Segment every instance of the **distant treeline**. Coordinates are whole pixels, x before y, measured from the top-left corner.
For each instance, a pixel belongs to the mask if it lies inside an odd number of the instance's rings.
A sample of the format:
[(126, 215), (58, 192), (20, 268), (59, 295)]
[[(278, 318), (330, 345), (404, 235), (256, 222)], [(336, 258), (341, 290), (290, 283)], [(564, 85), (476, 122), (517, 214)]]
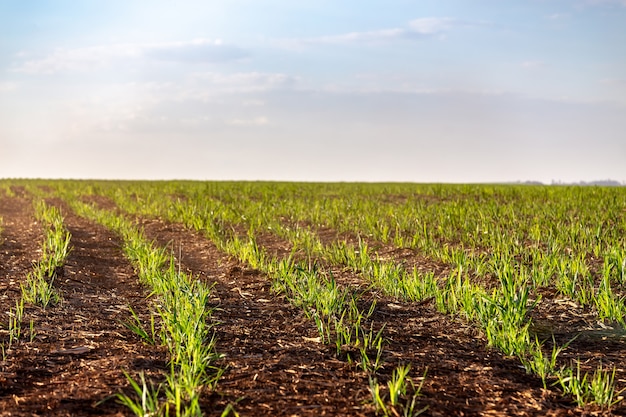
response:
[(552, 181), (552, 185), (568, 185), (591, 186), (621, 186), (626, 185), (619, 181), (607, 179), (608, 180), (602, 180), (587, 182), (583, 181), (574, 183), (566, 183), (558, 181), (559, 182)]
[[(549, 185), (565, 185), (588, 186), (612, 186), (617, 187), (622, 186), (626, 186), (626, 182), (622, 182), (614, 180), (609, 179), (605, 180), (600, 180), (587, 182), (583, 181), (577, 182), (565, 182), (558, 180), (552, 180)], [(515, 184), (532, 185), (547, 185), (540, 181), (519, 181)]]

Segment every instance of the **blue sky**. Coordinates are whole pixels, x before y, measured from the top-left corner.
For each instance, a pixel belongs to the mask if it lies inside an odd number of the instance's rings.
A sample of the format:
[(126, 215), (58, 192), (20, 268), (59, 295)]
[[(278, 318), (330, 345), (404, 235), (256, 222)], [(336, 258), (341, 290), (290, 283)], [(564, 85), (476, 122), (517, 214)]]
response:
[(335, 1), (232, 0), (227, 2), (185, 1), (89, 1), (35, 0), (0, 4), (0, 177), (255, 179), (333, 181), (479, 182), (529, 180), (586, 181), (609, 178), (626, 182), (626, 0), (609, 0)]

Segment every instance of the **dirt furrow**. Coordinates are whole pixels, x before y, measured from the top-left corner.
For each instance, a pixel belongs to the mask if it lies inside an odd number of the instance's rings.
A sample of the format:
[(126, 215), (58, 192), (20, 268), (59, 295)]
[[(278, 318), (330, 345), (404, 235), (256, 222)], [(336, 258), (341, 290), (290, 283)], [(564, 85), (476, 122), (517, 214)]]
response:
[[(41, 253), (40, 243), (43, 236), (41, 229), (35, 220), (31, 200), (24, 198), (6, 198), (0, 198), (0, 215), (3, 219), (3, 231), (0, 240), (0, 304), (4, 313), (15, 306), (15, 301), (21, 297), (20, 283), (24, 282), (26, 275), (32, 268), (32, 263), (40, 257)], [(6, 317), (2, 317), (2, 323), (6, 323)]]
[[(367, 377), (359, 370), (336, 358), (331, 348), (307, 341), (317, 336), (316, 329), (302, 317), (302, 313), (271, 293), (269, 279), (224, 256), (202, 236), (179, 225), (156, 220), (144, 220), (147, 234), (164, 244), (169, 242), (176, 254), (181, 254), (182, 265), (210, 281), (216, 281), (215, 294), (218, 308), (214, 316), (219, 323), (217, 327), (218, 351), (225, 354), (224, 364), (230, 366), (217, 389), (227, 402), (243, 396), (237, 407), (245, 415), (360, 415), (372, 411), (371, 405), (363, 406), (363, 402), (370, 400)], [(411, 364), (416, 381), (426, 370), (426, 381), (418, 404), (430, 406), (425, 415), (443, 416), (494, 415), (577, 415), (581, 413), (571, 402), (562, 400), (556, 391), (543, 389), (540, 379), (527, 375), (517, 359), (507, 358), (488, 348), (472, 327), (461, 320), (440, 314), (429, 304), (400, 303), (396, 300), (381, 298), (372, 319), (373, 323), (386, 323), (385, 336), (387, 343), (384, 353), (385, 366), (377, 373), (382, 383), (390, 378), (392, 370), (399, 364)]]
[(218, 353), (225, 355), (219, 365), (227, 368), (214, 394), (206, 399), (205, 410), (219, 412), (231, 401), (240, 415), (303, 416), (340, 415), (353, 416), (374, 415), (374, 407), (365, 403), (370, 399), (367, 376), (347, 363), (337, 360), (329, 348), (316, 342), (318, 334), (314, 324), (305, 318), (301, 310), (291, 306), (284, 298), (271, 293), (268, 278), (221, 253), (212, 243), (198, 233), (187, 230), (182, 226), (157, 220), (143, 220), (146, 235), (162, 244), (169, 244), (185, 269), (208, 282), (215, 283), (212, 302), (215, 308), (213, 318), (217, 324), (215, 328)]
[[(583, 308), (560, 295), (552, 288), (540, 288), (536, 291), (541, 297), (541, 302), (529, 313), (532, 321), (531, 334), (546, 342), (546, 353), (549, 354), (553, 346), (553, 338), (561, 346), (567, 344), (568, 348), (560, 354), (558, 361), (559, 366), (575, 366), (579, 362), (582, 371), (592, 374), (600, 367), (607, 369), (616, 368), (615, 378), (619, 390), (626, 385), (626, 365), (623, 354), (626, 350), (626, 339), (623, 328), (618, 323), (606, 324), (597, 320), (597, 313), (590, 308)], [(365, 238), (364, 240), (378, 259), (403, 265), (410, 272), (414, 267), (421, 273), (434, 272), (436, 276), (447, 276), (452, 271), (451, 267), (424, 256), (414, 249), (406, 248), (398, 248)], [(358, 238), (348, 233), (341, 233), (329, 227), (311, 228), (318, 236), (323, 244), (328, 245), (344, 240), (351, 245), (358, 246), (359, 242)], [(367, 283), (362, 276), (347, 268), (332, 266), (328, 268), (339, 283), (362, 289)], [(262, 233), (257, 240), (258, 245), (270, 253), (278, 253), (287, 243), (269, 233)], [(488, 288), (498, 284), (495, 277), (473, 277), (472, 282), (483, 282)], [(626, 410), (626, 406), (622, 405), (616, 409)]]
[[(550, 353), (553, 335), (560, 346), (569, 343), (568, 348), (559, 357), (559, 365), (574, 366), (579, 360), (582, 371), (592, 373), (600, 366), (604, 365), (604, 369), (616, 368), (616, 380), (620, 389), (625, 382), (624, 349), (626, 341), (618, 326), (607, 327), (588, 319), (594, 314), (585, 313), (579, 308), (573, 308), (572, 303), (553, 294), (547, 295), (544, 290), (542, 302), (530, 313), (533, 321), (531, 333), (546, 341), (546, 353)], [(402, 265), (408, 270), (415, 268), (421, 273), (434, 272), (436, 276), (447, 276), (451, 271), (451, 267), (423, 256), (413, 249), (399, 248), (364, 239), (380, 260), (395, 262)], [(525, 397), (531, 392), (539, 396), (543, 405), (537, 409), (540, 415), (547, 407), (558, 413), (584, 413), (595, 408), (591, 406), (585, 411), (574, 408), (572, 402), (566, 399), (559, 399), (559, 392), (552, 387), (552, 392), (538, 389), (537, 378), (527, 377), (521, 371), (519, 359), (506, 359), (507, 364), (503, 375), (517, 375), (521, 382), (528, 378), (532, 390), (520, 391), (519, 402), (531, 404)], [(473, 326), (469, 326), (459, 320), (445, 316), (434, 321), (438, 323), (452, 320), (458, 324), (441, 328), (440, 335), (458, 334), (459, 352), (468, 352), (467, 340), (473, 340), (471, 352), (484, 352), (478, 356), (484, 356), (488, 351), (485, 340)], [(353, 245), (358, 245), (358, 239), (350, 234), (340, 233), (332, 229), (324, 227), (313, 230), (326, 246), (340, 240), (345, 240)], [(331, 271), (338, 282), (355, 287), (364, 287), (363, 278), (350, 269), (333, 267)], [(407, 323), (401, 325), (401, 331), (393, 330), (399, 323), (392, 320), (387, 327), (387, 333), (407, 334)], [(271, 252), (276, 239), (263, 238), (259, 245), (265, 249), (267, 244)], [(484, 282), (487, 286), (494, 285), (495, 278), (474, 278), (474, 282)], [(502, 393), (496, 390), (490, 404), (492, 408), (501, 409), (503, 407), (492, 400)], [(409, 309), (414, 308), (409, 304), (390, 299), (391, 304), (400, 304)], [(626, 411), (626, 406), (621, 404), (613, 409), (619, 413)], [(520, 415), (526, 415), (525, 407), (521, 407)], [(506, 412), (513, 416), (513, 408), (509, 408)], [(423, 317), (433, 312), (417, 313)], [(508, 407), (517, 407), (514, 400)], [(549, 402), (542, 401), (546, 394)], [(499, 356), (498, 352), (492, 352), (491, 355)], [(459, 332), (459, 326), (466, 329)], [(453, 351), (452, 355), (460, 355)], [(437, 337), (437, 331), (432, 333)], [(463, 332), (468, 334), (463, 338)]]
[[(146, 293), (139, 285), (131, 267), (124, 259), (117, 240), (111, 233), (64, 210), (65, 224), (72, 235), (72, 251), (61, 274), (53, 283), (63, 297), (60, 303), (45, 310), (35, 306), (25, 308), (24, 321), (32, 320), (35, 333), (33, 340), (23, 340), (8, 354), (3, 366), (4, 379), (0, 401), (0, 414), (13, 416), (50, 415), (56, 416), (99, 415), (121, 416), (131, 414), (128, 410), (117, 403), (113, 397), (117, 393), (129, 389), (123, 370), (135, 374), (141, 370), (152, 376), (165, 366), (165, 352), (145, 345), (122, 324), (129, 319), (128, 304), (141, 314), (147, 313)], [(22, 280), (30, 268), (29, 264), (41, 240), (32, 238), (39, 226), (32, 224), (31, 202), (26, 199), (3, 199), (1, 215), (6, 219), (16, 219), (5, 225), (5, 235), (9, 241), (14, 241), (14, 247), (3, 250), (2, 256), (18, 256), (21, 266), (2, 275), (2, 280)], [(14, 298), (21, 295), (13, 291)]]

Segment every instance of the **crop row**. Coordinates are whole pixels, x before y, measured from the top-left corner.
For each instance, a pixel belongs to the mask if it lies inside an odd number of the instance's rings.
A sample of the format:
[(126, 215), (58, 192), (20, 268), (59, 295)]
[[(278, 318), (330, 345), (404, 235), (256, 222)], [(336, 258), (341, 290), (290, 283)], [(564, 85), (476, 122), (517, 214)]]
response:
[[(207, 285), (178, 270), (172, 255), (168, 255), (166, 248), (159, 248), (144, 238), (142, 232), (130, 221), (116, 214), (73, 200), (67, 200), (78, 214), (103, 225), (116, 233), (122, 238), (124, 251), (134, 266), (142, 283), (148, 286), (157, 298), (153, 303), (155, 314), (148, 326), (140, 321), (138, 316), (133, 314), (134, 321), (128, 326), (147, 342), (153, 344), (159, 341), (168, 348), (170, 359), (170, 373), (167, 377), (164, 390), (165, 399), (160, 398), (162, 386), (149, 387), (141, 374), (140, 383), (127, 376), (135, 391), (138, 398), (132, 398), (126, 395), (119, 395), (120, 400), (138, 415), (170, 415), (170, 410), (177, 416), (194, 416), (203, 415), (200, 406), (200, 395), (204, 387), (215, 384), (222, 371), (212, 366), (213, 361), (217, 358), (211, 333), (211, 326), (208, 322), (211, 312), (206, 308), (210, 290)], [(160, 324), (155, 324), (154, 316), (158, 316)]]
[[(393, 371), (391, 379), (382, 389), (376, 378), (376, 372), (382, 364), (381, 359), (385, 341), (382, 335), (384, 325), (376, 331), (373, 323), (366, 324), (375, 307), (375, 302), (364, 310), (359, 307), (359, 293), (338, 286), (329, 274), (315, 266), (294, 262), (289, 259), (278, 260), (269, 257), (250, 238), (241, 239), (234, 234), (226, 233), (218, 228), (200, 228), (220, 249), (236, 257), (268, 275), (272, 279), (274, 290), (287, 296), (291, 303), (302, 308), (307, 316), (315, 322), (320, 334), (320, 341), (335, 346), (337, 356), (343, 358), (361, 368), (370, 375), (370, 386), (373, 402), (382, 413), (386, 415), (400, 411), (408, 415), (418, 415), (425, 409), (417, 407), (421, 387), (413, 385), (412, 379), (408, 377), (409, 365), (402, 365)], [(88, 212), (87, 216), (100, 222), (99, 216), (93, 214), (97, 209), (83, 203), (73, 203), (73, 207), (82, 215)], [(184, 217), (181, 221), (190, 227), (194, 219)], [(66, 201), (77, 201), (77, 196), (73, 196)], [(169, 213), (160, 213), (166, 217)]]
[[(393, 295), (415, 300), (433, 297), (439, 309), (451, 313), (461, 313), (482, 328), (490, 344), (502, 350), (505, 354), (518, 356), (528, 370), (537, 374), (546, 382), (547, 378), (557, 379), (565, 392), (573, 394), (580, 403), (592, 402), (610, 406), (614, 401), (614, 372), (598, 369), (592, 374), (580, 374), (579, 370), (568, 366), (556, 367), (556, 356), (565, 346), (553, 346), (551, 351), (544, 353), (541, 342), (530, 335), (528, 313), (539, 300), (531, 298), (532, 290), (549, 282), (537, 281), (533, 268), (518, 260), (519, 240), (511, 240), (501, 231), (492, 229), (499, 226), (496, 217), (516, 226), (514, 211), (500, 208), (503, 204), (488, 204), (488, 200), (467, 199), (469, 208), (458, 203), (438, 218), (438, 237), (431, 239), (427, 230), (423, 228), (427, 244), (418, 245), (413, 242), (425, 242), (413, 235), (410, 247), (419, 248), (436, 259), (449, 262), (454, 269), (448, 277), (437, 279), (431, 274), (421, 275), (393, 262), (384, 262), (369, 254), (366, 245), (352, 246), (344, 243), (333, 247), (324, 246), (308, 229), (288, 226), (309, 222), (367, 236), (384, 244), (392, 240), (401, 247), (406, 241), (398, 225), (407, 217), (423, 218), (424, 212), (416, 213), (413, 204), (389, 212), (389, 204), (376, 199), (364, 199), (360, 193), (352, 200), (345, 198), (317, 199), (311, 202), (313, 209), (306, 211), (297, 199), (281, 199), (270, 192), (268, 196), (240, 193), (205, 196), (187, 184), (171, 190), (168, 194), (184, 198), (170, 199), (141, 183), (141, 186), (105, 194), (114, 199), (120, 207), (131, 212), (166, 217), (204, 231), (226, 251), (275, 277), (278, 289), (294, 294), (305, 286), (313, 296), (291, 296), (297, 299), (310, 298), (341, 306), (345, 295), (337, 289), (331, 276), (322, 286), (317, 279), (297, 278), (299, 274), (308, 277), (313, 273), (329, 277), (329, 272), (319, 269), (307, 271), (306, 265), (271, 258), (254, 242), (257, 231), (270, 231), (289, 240), (294, 248), (302, 248), (309, 257), (315, 256), (341, 263), (363, 273), (376, 286)], [(585, 280), (593, 290), (591, 296), (600, 318), (607, 318), (623, 325), (624, 299), (613, 293), (611, 283), (623, 284), (623, 257), (616, 245), (606, 249), (597, 239), (590, 251), (592, 255), (605, 254), (600, 284), (593, 287), (593, 279)], [(315, 301), (313, 312), (322, 336), (331, 341), (324, 329), (333, 328), (337, 345), (343, 344), (336, 314), (324, 315), (328, 307)], [(495, 276), (500, 285), (490, 291), (472, 282), (466, 271), (472, 271), (473, 276)], [(468, 230), (483, 230), (470, 222), (461, 222), (466, 217), (483, 219), (481, 225), (487, 232), (478, 234), (474, 240)], [(489, 247), (488, 256), (464, 248), (468, 242), (478, 248)], [(547, 263), (563, 258), (563, 252), (548, 251)], [(384, 222), (391, 218), (397, 223), (392, 239)], [(577, 242), (570, 227), (561, 245)], [(547, 221), (564, 216), (560, 208), (546, 217)], [(321, 202), (335, 202), (328, 210), (319, 209)], [(545, 245), (555, 247), (554, 237), (549, 233)], [(247, 236), (232, 232), (241, 228), (236, 225), (244, 225)], [(500, 236), (487, 241), (479, 237), (483, 234)], [(536, 235), (536, 251), (543, 236)], [(334, 321), (324, 323), (322, 317), (332, 317)], [(340, 222), (338, 212), (345, 216)], [(340, 317), (352, 317), (344, 312)], [(445, 232), (456, 229), (456, 234)], [(367, 334), (358, 330), (354, 334)], [(426, 209), (428, 205), (417, 206)]]
[[(144, 238), (140, 230), (123, 217), (68, 199), (68, 204), (75, 212), (112, 230), (121, 237), (125, 253), (137, 271), (141, 283), (151, 289), (153, 311), (150, 323), (142, 323), (129, 305), (131, 315), (125, 324), (148, 344), (162, 343), (168, 348), (170, 372), (162, 384), (152, 386), (141, 373), (136, 381), (127, 373), (128, 382), (135, 392), (135, 397), (120, 393), (116, 397), (137, 415), (190, 416), (204, 415), (200, 409), (200, 394), (218, 380), (222, 371), (211, 364), (218, 356), (214, 350), (210, 320), (210, 310), (206, 307), (211, 288), (177, 269), (173, 258), (165, 248), (159, 248)], [(54, 286), (55, 282), (63, 273), (63, 266), (71, 250), (71, 235), (64, 225), (64, 219), (58, 208), (45, 202), (46, 193), (36, 187), (27, 186), (25, 190), (33, 196), (35, 217), (42, 228), (41, 256), (21, 285), (22, 296), (8, 313), (9, 321), (6, 327), (9, 337), (2, 344), (2, 353), (5, 360), (15, 344), (23, 338), (22, 324), (25, 314), (25, 305), (39, 306), (45, 315), (46, 309), (62, 302), (63, 294)], [(30, 320), (30, 343), (34, 340), (37, 331)]]
[[(374, 287), (391, 296), (408, 301), (433, 299), (439, 311), (461, 315), (481, 329), (488, 344), (508, 355), (517, 356), (528, 371), (557, 385), (580, 404), (595, 403), (608, 408), (620, 399), (615, 384), (615, 370), (605, 370), (601, 365), (592, 372), (581, 372), (580, 363), (558, 364), (558, 356), (569, 344), (548, 346), (533, 333), (530, 313), (539, 306), (551, 288), (594, 313), (605, 327), (623, 328), (625, 312), (626, 248), (625, 194), (619, 189), (587, 189), (562, 187), (366, 185), (222, 183), (106, 183), (65, 182), (55, 184), (58, 193), (75, 202), (84, 196), (98, 195), (110, 198), (119, 208), (129, 213), (164, 218), (205, 233), (219, 248), (269, 275), (275, 290), (284, 294), (317, 324), (321, 340), (336, 347), (338, 356), (344, 355), (371, 375), (373, 400), (384, 415), (401, 409), (414, 411), (417, 388), (400, 404), (385, 405), (376, 378), (384, 342), (384, 327), (369, 320), (375, 304), (363, 309), (359, 292), (335, 282), (333, 268), (338, 266), (359, 274)], [(380, 256), (379, 251), (388, 248), (408, 248), (447, 266), (443, 275), (423, 272), (399, 260)], [(257, 242), (267, 232), (289, 243), (291, 254), (274, 257)], [(327, 227), (355, 238), (329, 242), (323, 241), (316, 231)], [(74, 203), (75, 210), (96, 210), (91, 206)], [(394, 399), (392, 384), (385, 388), (388, 400)], [(404, 370), (400, 368), (394, 374), (399, 382)]]
[[(9, 311), (7, 324), (8, 340), (2, 343), (2, 357), (6, 360), (7, 352), (11, 351), (13, 345), (21, 339), (23, 335), (22, 327), (24, 319), (24, 308), (25, 304), (39, 305), (44, 309), (50, 305), (58, 303), (61, 298), (60, 294), (53, 286), (54, 281), (61, 270), (70, 251), (70, 244), (71, 234), (64, 228), (62, 215), (55, 207), (47, 205), (43, 200), (39, 200), (36, 205), (36, 218), (41, 222), (44, 236), (41, 246), (42, 257), (33, 264), (33, 268), (26, 278), (26, 282), (21, 284), (21, 298), (15, 302), (15, 308)], [(35, 330), (31, 319), (29, 329), (29, 336), (31, 342), (35, 336)]]

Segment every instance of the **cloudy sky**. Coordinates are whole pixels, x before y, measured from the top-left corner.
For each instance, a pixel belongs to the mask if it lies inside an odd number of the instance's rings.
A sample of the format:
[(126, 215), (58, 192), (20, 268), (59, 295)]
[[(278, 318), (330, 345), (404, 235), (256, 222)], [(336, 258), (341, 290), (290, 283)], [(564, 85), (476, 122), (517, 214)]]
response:
[(609, 178), (626, 182), (626, 0), (312, 0), (184, 0), (180, 1), (150, 0), (30, 0), (0, 2), (0, 177), (169, 179), (167, 178), (336, 181), (482, 182), (528, 180), (585, 181)]

